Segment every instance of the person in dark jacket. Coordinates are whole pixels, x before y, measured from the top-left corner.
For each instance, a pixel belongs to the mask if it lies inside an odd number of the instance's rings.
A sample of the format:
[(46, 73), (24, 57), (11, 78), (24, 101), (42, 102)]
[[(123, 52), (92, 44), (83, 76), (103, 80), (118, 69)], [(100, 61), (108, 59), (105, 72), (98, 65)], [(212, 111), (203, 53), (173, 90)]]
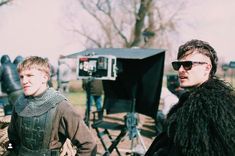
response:
[[(102, 101), (103, 87), (102, 80), (89, 80), (87, 79), (82, 81), (82, 86), (83, 88), (86, 92), (86, 113), (85, 117), (86, 119), (88, 115), (89, 116), (92, 104), (95, 103), (98, 114), (98, 117), (101, 118), (102, 116)], [(89, 117), (88, 118), (89, 120)]]
[(11, 113), (11, 109), (17, 99), (23, 92), (19, 77), (17, 70), (17, 66), (11, 62), (10, 57), (7, 55), (3, 55), (1, 58), (1, 63), (0, 76), (1, 86), (2, 92), (7, 94), (8, 98), (9, 105), (5, 105), (4, 107), (8, 110), (4, 112), (7, 114), (4, 115), (8, 115), (8, 113)]
[(178, 52), (177, 61), (172, 62), (173, 69), (178, 71), (180, 86), (188, 90), (180, 98), (178, 103), (169, 112), (166, 120), (164, 130), (161, 134), (157, 136), (145, 155), (148, 156), (235, 156), (235, 95), (233, 87), (228, 83), (221, 80), (215, 76), (218, 60), (216, 52), (213, 47), (206, 42), (199, 40), (191, 40), (180, 46)]

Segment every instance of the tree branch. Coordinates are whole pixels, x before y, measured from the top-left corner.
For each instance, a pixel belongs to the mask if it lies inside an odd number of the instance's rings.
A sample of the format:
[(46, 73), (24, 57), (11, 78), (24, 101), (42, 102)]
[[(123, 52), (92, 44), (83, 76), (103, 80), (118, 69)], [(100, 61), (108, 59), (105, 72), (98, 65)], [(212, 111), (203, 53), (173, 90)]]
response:
[[(79, 0), (82, 6), (92, 17), (96, 19), (105, 33), (107, 38), (109, 38), (110, 40), (111, 36), (110, 38), (110, 33), (107, 32), (110, 32), (106, 29), (108, 28), (106, 27), (104, 22), (99, 18), (95, 12), (96, 11), (91, 11), (91, 8), (88, 9), (85, 4), (83, 0)], [(108, 41), (111, 46), (111, 43), (109, 39)]]
[(95, 6), (97, 6), (97, 10), (98, 9), (106, 15), (110, 20), (114, 28), (117, 32), (118, 35), (124, 40), (125, 44), (126, 45), (130, 44), (129, 43), (126, 37), (119, 28), (116, 23), (117, 23), (114, 19), (112, 15), (112, 11), (111, 7), (110, 2), (109, 0), (106, 0), (107, 10), (102, 9), (101, 5), (99, 4)]
[(91, 41), (92, 42), (99, 48), (103, 47), (102, 46), (102, 44), (97, 41), (99, 41), (101, 40), (97, 40), (91, 37), (92, 36), (85, 34), (87, 33), (84, 33), (77, 29), (75, 29), (71, 30), (81, 35), (86, 38), (86, 39)]
[(137, 15), (136, 22), (134, 30), (134, 35), (135, 37), (133, 41), (130, 46), (132, 47), (134, 46), (138, 46), (140, 44), (142, 35), (142, 30), (144, 26), (144, 21), (146, 14), (147, 13), (151, 3), (152, 3), (152, 0), (141, 0), (141, 2), (139, 10)]
[(2, 6), (10, 2), (11, 1), (13, 0), (0, 0), (0, 6)]

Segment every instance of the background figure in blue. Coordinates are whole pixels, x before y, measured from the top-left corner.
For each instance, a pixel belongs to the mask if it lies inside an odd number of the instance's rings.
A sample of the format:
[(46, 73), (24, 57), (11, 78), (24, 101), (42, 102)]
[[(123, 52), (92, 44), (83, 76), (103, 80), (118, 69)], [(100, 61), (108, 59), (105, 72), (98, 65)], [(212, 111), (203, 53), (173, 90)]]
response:
[(5, 115), (7, 115), (11, 114), (12, 108), (12, 107), (19, 96), (23, 93), (22, 88), (17, 70), (17, 66), (11, 62), (10, 57), (7, 55), (3, 55), (1, 58), (1, 63), (0, 76), (1, 86), (2, 92), (7, 94), (9, 104), (4, 104), (4, 107)]
[[(87, 97), (86, 102), (87, 109), (91, 110), (91, 107), (93, 103), (95, 103), (97, 111), (100, 112), (101, 112), (102, 108), (102, 100), (103, 88), (102, 81), (100, 80), (83, 80), (82, 86), (83, 88), (86, 92), (86, 99)], [(100, 115), (102, 114), (99, 114), (99, 118), (101, 117)]]

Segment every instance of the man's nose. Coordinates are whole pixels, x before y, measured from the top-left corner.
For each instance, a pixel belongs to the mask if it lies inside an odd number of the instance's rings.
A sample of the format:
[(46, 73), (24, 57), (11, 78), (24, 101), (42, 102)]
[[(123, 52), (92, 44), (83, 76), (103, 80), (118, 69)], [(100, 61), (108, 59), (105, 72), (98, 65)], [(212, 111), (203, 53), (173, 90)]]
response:
[(26, 77), (25, 77), (21, 78), (21, 80), (22, 84), (26, 84), (28, 81)]
[(184, 71), (185, 70), (183, 66), (184, 65), (181, 65), (178, 71)]

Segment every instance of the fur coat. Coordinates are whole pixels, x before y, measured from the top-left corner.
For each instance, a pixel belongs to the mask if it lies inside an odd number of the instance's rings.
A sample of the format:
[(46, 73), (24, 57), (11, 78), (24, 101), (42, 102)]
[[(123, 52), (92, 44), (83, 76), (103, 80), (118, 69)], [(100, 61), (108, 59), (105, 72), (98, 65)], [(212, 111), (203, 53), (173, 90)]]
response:
[(153, 156), (235, 156), (235, 94), (233, 88), (221, 80), (215, 79), (210, 79), (199, 87), (191, 90), (182, 95), (177, 105), (174, 106), (170, 111), (166, 120), (165, 131), (156, 138), (145, 155), (147, 156), (155, 155)]

